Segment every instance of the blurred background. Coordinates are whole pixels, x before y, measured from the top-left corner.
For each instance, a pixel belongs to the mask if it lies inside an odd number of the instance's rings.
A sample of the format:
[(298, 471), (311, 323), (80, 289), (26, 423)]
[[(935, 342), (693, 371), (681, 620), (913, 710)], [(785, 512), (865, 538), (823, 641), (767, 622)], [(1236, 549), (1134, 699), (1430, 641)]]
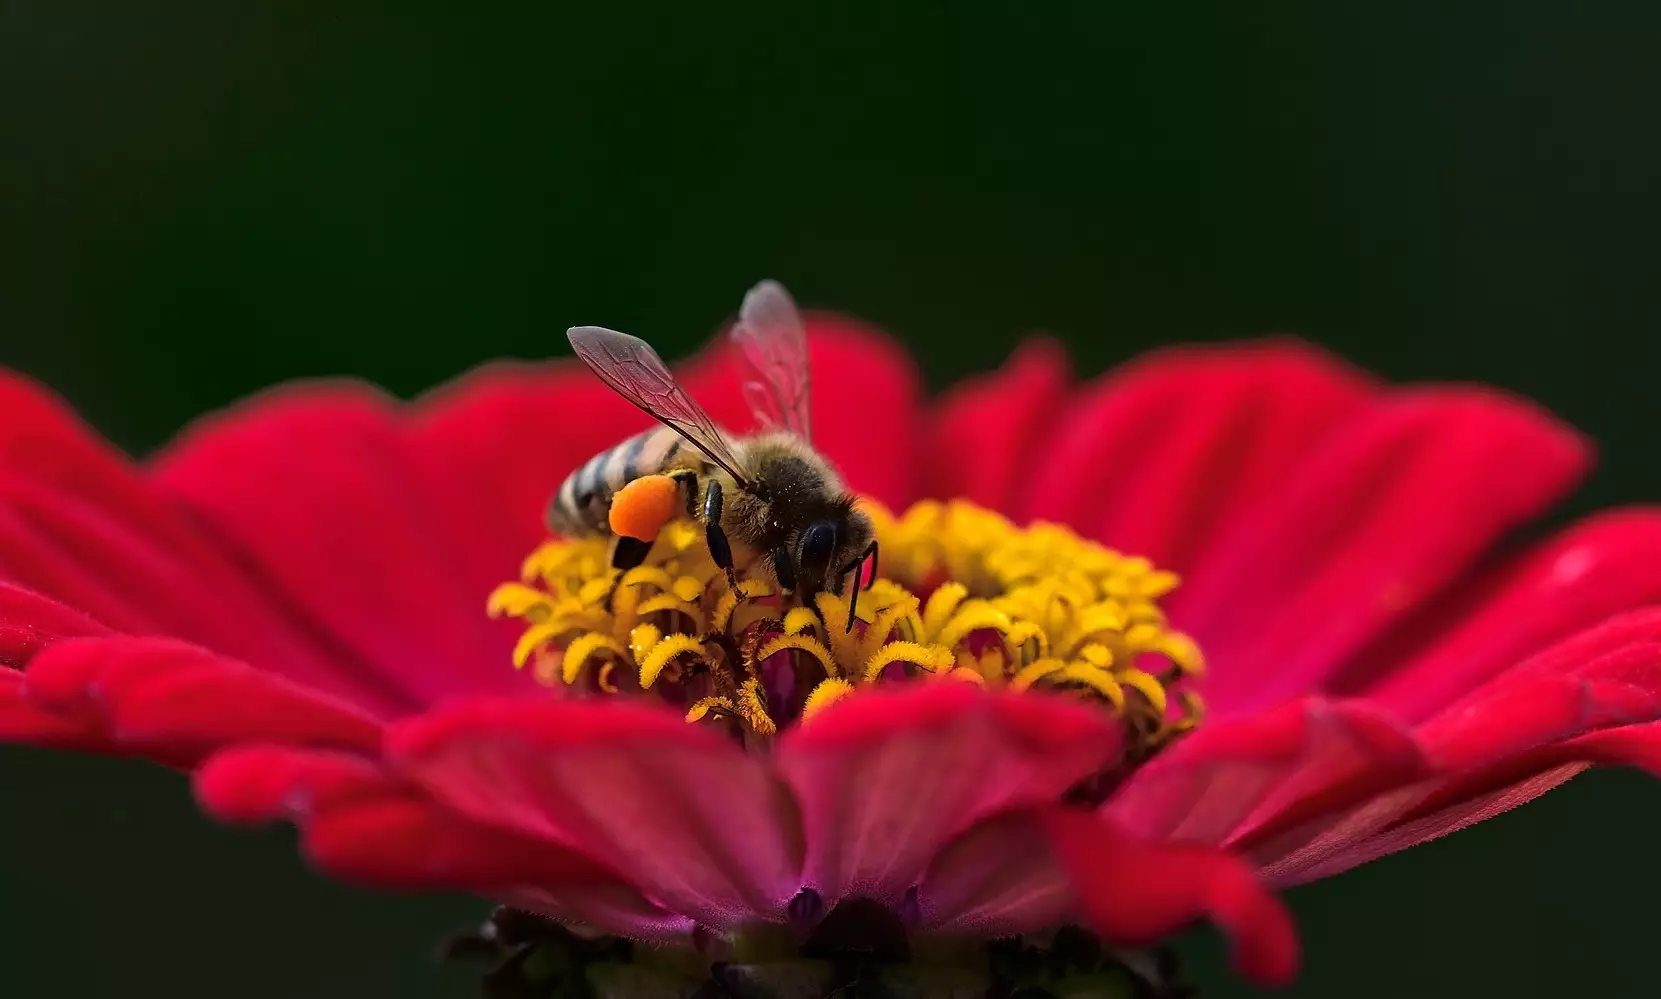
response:
[[(1154, 344), (1296, 331), (1394, 378), (1483, 379), (1538, 398), (1601, 441), (1605, 462), (1571, 509), (1661, 497), (1657, 234), (1661, 229), (1661, 5), (1498, 5), (1158, 5), (1136, 14), (1105, 4), (1035, 13), (864, 13), (812, 19), (771, 6), (717, 13), (345, 14), (299, 3), (282, 13), (158, 7), (123, 14), (50, 3), (0, 4), (0, 361), (49, 382), (123, 446), (145, 453), (195, 415), (282, 378), (347, 373), (412, 394), (488, 357), (561, 352), (565, 326), (590, 321), (644, 333), (672, 354), (693, 348), (760, 276), (783, 279), (806, 305), (857, 312), (914, 346), (933, 386), (1000, 363), (1017, 334), (1043, 328), (1067, 340), (1086, 375)], [(470, 970), (433, 971), (428, 954), (440, 935), (485, 913), (470, 899), (409, 899), (361, 893), (316, 879), (296, 860), (288, 832), (228, 833), (197, 817), (182, 779), (143, 765), (0, 749), (0, 995), (80, 997), (157, 990), (176, 997), (468, 996)], [(1296, 997), (1654, 995), (1654, 897), (1661, 888), (1661, 785), (1629, 773), (1593, 773), (1519, 812), (1291, 894), (1309, 956)], [(1237, 995), (1214, 937), (1197, 931), (1183, 949), (1207, 996)]]

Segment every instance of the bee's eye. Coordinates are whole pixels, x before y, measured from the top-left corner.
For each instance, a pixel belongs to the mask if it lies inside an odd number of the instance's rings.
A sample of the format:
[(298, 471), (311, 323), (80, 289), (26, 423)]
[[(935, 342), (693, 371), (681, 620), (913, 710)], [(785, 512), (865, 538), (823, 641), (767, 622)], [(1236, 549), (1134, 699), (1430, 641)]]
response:
[(834, 523), (822, 521), (813, 524), (806, 532), (802, 542), (801, 560), (806, 565), (824, 566), (828, 564), (836, 544), (837, 532)]

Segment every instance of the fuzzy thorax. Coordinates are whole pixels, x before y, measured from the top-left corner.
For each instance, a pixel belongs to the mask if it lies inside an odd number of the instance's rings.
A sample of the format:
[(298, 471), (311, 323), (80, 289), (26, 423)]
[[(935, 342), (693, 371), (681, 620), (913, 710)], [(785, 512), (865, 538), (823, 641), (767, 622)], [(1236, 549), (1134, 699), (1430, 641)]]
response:
[(741, 578), (735, 593), (710, 558), (700, 524), (675, 520), (661, 531), (646, 563), (615, 578), (602, 540), (550, 540), (524, 560), (520, 581), (502, 584), (489, 596), (489, 614), (523, 619), (527, 626), (512, 655), (515, 667), (530, 667), (537, 680), (583, 695), (651, 697), (679, 706), (690, 723), (723, 725), (752, 745), (764, 745), (783, 726), (808, 723), (829, 705), (877, 685), (899, 682), (961, 682), (1016, 691), (1053, 690), (1092, 700), (1123, 719), (1133, 748), (1147, 754), (1196, 725), (1203, 709), (1190, 681), (1203, 671), (1202, 653), (1188, 637), (1169, 627), (1158, 600), (1178, 584), (1176, 575), (1081, 538), (1063, 526), (1045, 523), (1022, 526), (966, 502), (921, 502), (897, 517), (866, 501), (881, 546), (883, 575), (861, 596), (854, 628), (846, 632), (847, 594), (819, 593), (813, 606), (789, 606), (761, 578)]

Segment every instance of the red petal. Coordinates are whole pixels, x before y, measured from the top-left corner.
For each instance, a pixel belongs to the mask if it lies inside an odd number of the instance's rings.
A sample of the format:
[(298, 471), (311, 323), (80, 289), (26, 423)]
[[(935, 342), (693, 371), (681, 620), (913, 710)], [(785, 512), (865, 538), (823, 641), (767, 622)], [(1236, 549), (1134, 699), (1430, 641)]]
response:
[(1032, 338), (1022, 343), (998, 371), (958, 383), (940, 400), (930, 422), (928, 494), (942, 499), (965, 498), (987, 508), (1014, 514), (1028, 479), (1027, 471), (1046, 444), (1045, 431), (1065, 405), (1069, 379), (1067, 352), (1061, 344), (1051, 338)]
[(5, 583), (0, 583), (0, 666), (23, 669), (42, 648), (62, 638), (108, 634), (108, 629), (80, 613), (36, 593)]
[(208, 814), (224, 822), (239, 825), (261, 825), (281, 819), (299, 821), (341, 800), (383, 794), (398, 786), (377, 763), (366, 757), (333, 751), (264, 744), (243, 744), (216, 752), (194, 774), (194, 789), (199, 804)]
[(1275, 884), (1288, 885), (1313, 881), (1458, 830), (1512, 809), (1566, 782), (1591, 765), (1624, 765), (1641, 767), (1661, 776), (1661, 726), (1650, 723), (1603, 730), (1518, 754), (1443, 780), (1419, 785), (1379, 797), (1323, 834), (1316, 845), (1278, 859), (1264, 872)]
[(658, 941), (685, 946), (696, 925), (693, 920), (655, 905), (630, 884), (616, 883), (563, 887), (551, 890), (523, 886), (494, 894), (500, 901), (523, 910), (538, 913), (562, 923), (590, 927), (602, 933), (618, 935), (637, 941)]
[(58, 749), (70, 749), (94, 752), (117, 752), (108, 739), (93, 726), (82, 720), (60, 716), (45, 710), (28, 699), (25, 692), (23, 673), (0, 666), (0, 743), (23, 743)]
[(1070, 877), (1050, 850), (1039, 848), (1043, 841), (1029, 811), (1001, 815), (978, 824), (939, 851), (920, 882), (918, 899), (922, 927), (934, 933), (992, 939), (1045, 930), (1070, 921), (1076, 909), (1076, 894)]
[(276, 676), (173, 640), (111, 637), (64, 639), (38, 654), (24, 678), (30, 699), (49, 710), (103, 730), (114, 744), (179, 765), (189, 762), (222, 745), (245, 741), (275, 741), (376, 750), (381, 727), (354, 707)]
[(1489, 578), (1460, 583), (1458, 592), (1436, 602), (1424, 619), (1409, 622), (1345, 670), (1335, 685), (1341, 690), (1358, 692), (1407, 720), (1421, 720), (1541, 648), (1621, 612), (1661, 601), (1661, 510), (1638, 508), (1602, 512), (1495, 570)]
[(422, 398), (411, 421), (412, 444), (427, 467), (447, 471), (457, 490), (457, 527), (468, 530), (486, 571), (493, 565), (496, 581), (515, 578), (520, 560), (546, 536), (546, 506), (566, 475), (595, 454), (652, 425), (652, 419), (634, 408), (575, 361), (542, 364), (498, 363), (476, 369)]
[(552, 701), (465, 703), (401, 723), (389, 734), (388, 751), (394, 766), (447, 805), (476, 820), (559, 841), (617, 871), (666, 906), (713, 927), (728, 927), (747, 919), (777, 917), (800, 886), (800, 833), (782, 790), (763, 764), (711, 730), (687, 724), (674, 712), (636, 704)]
[(1298, 940), (1291, 919), (1276, 897), (1257, 880), (1250, 868), (1236, 858), (1209, 848), (1140, 840), (1093, 814), (1057, 808), (1036, 813), (1042, 830), (1072, 876), (1090, 926), (1107, 941), (1128, 946), (1148, 946), (1204, 916), (1214, 920), (1232, 939), (1234, 964), (1241, 974), (1258, 984), (1283, 985), (1295, 977), (1299, 960)]
[[(363, 387), (304, 385), (272, 393), (194, 427), (156, 466), (156, 481), (206, 519), (225, 538), (247, 552), (250, 562), (333, 643), (341, 670), (351, 670), (363, 684), (377, 684), (394, 707), (409, 711), (443, 698), (483, 691), (535, 691), (534, 681), (491, 654), (507, 655), (503, 625), (487, 620), (483, 606), (491, 585), (462, 569), (475, 524), (455, 519), (449, 497), (437, 490), (412, 449), (391, 401)], [(496, 581), (514, 576), (514, 565), (503, 565)]]
[(1351, 798), (1301, 802), (1270, 826), (1253, 830), (1244, 842), (1276, 884), (1295, 884), (1330, 874), (1489, 817), (1555, 787), (1589, 762), (1623, 762), (1654, 766), (1661, 760), (1651, 740), (1635, 733), (1648, 730), (1628, 723), (1661, 717), (1661, 613), (1653, 610), (1628, 615), (1547, 650), (1426, 723), (1417, 735), (1441, 776), (1391, 787), (1351, 787)]
[(892, 691), (875, 691), (837, 704), (780, 739), (775, 764), (795, 792), (801, 808), (808, 849), (805, 880), (831, 903), (857, 895), (894, 903), (916, 882), (943, 844), (989, 815), (1015, 807), (1057, 801), (1070, 786), (1119, 758), (1122, 732), (1109, 716), (1058, 696), (991, 694), (967, 684), (930, 684)]
[(315, 864), (334, 875), (360, 883), (414, 890), (464, 890), (485, 894), (530, 885), (553, 886), (618, 884), (619, 877), (576, 853), (554, 844), (486, 827), (450, 813), (413, 792), (354, 800), (320, 812), (304, 826), (304, 851)]
[(1428, 764), (1411, 734), (1370, 704), (1310, 699), (1288, 703), (1264, 713), (1205, 725), (1142, 769), (1102, 809), (1126, 830), (1144, 836), (1219, 845), (1229, 844), (1242, 829), (1258, 827), (1289, 808), (1311, 807), (1336, 795), (1352, 801), (1365, 788), (1389, 787), (1428, 774)]
[(302, 826), (304, 851), (319, 868), (344, 879), (376, 886), (409, 890), (463, 890), (486, 893), (527, 885), (580, 886), (617, 883), (616, 875), (558, 845), (482, 826), (450, 813), (416, 791), (392, 781), (370, 761), (347, 755), (256, 745), (215, 755), (196, 777), (198, 797), (209, 812), (232, 821), (247, 822), (288, 816)]
[(64, 404), (24, 378), (0, 371), (0, 555), (9, 579), (123, 630), (176, 635), (235, 655), (264, 657), (276, 669), (315, 683), (329, 675), (325, 654), (296, 631), (294, 625), (246, 575), (231, 555), (145, 480), (132, 464), (85, 427)]
[(1401, 393), (1345, 425), (1284, 486), (1282, 493), (1224, 538), (1174, 602), (1172, 613), (1205, 647), (1216, 668), (1207, 689), (1207, 701), (1224, 714), (1273, 703), (1319, 686), (1344, 660), (1457, 575), (1503, 533), (1555, 500), (1580, 476), (1589, 458), (1582, 439), (1534, 407), (1482, 389), (1437, 388)]
[(1547, 743), (1564, 740), (1594, 730), (1653, 720), (1661, 716), (1661, 642), (1638, 643), (1601, 656), (1572, 675), (1532, 678), (1496, 684), (1495, 689), (1427, 722), (1418, 734), (1444, 773), (1473, 768)]
[(1057, 520), (1121, 549), (1150, 557), (1164, 568), (1186, 573), (1216, 535), (1271, 491), (1323, 436), (1374, 392), (1367, 380), (1324, 353), (1295, 342), (1269, 341), (1221, 348), (1178, 348), (1156, 352), (1106, 376), (1082, 392), (1057, 420), (1053, 440), (1035, 447), (1036, 466), (1023, 505), (1024, 517)]

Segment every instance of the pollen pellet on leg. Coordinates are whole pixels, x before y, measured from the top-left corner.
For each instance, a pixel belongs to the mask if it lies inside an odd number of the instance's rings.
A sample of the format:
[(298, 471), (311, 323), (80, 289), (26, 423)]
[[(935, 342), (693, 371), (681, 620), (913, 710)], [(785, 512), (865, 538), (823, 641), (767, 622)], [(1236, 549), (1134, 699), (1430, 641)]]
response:
[(653, 540), (658, 533), (676, 514), (680, 501), (679, 487), (669, 475), (648, 475), (633, 480), (616, 492), (612, 499), (609, 514), (609, 524), (614, 534), (623, 537)]
[(526, 626), (513, 661), (549, 661), (545, 680), (573, 687), (573, 696), (644, 699), (672, 703), (693, 723), (711, 725), (763, 752), (776, 734), (880, 688), (938, 680), (981, 687), (991, 696), (1059, 696), (1084, 702), (1121, 720), (1127, 759), (1144, 761), (1200, 724), (1204, 706), (1192, 689), (1205, 660), (1192, 639), (1170, 627), (1158, 601), (1176, 578), (1053, 524), (1020, 525), (966, 502), (922, 503), (897, 516), (872, 508), (888, 577), (869, 584), (851, 630), (844, 629), (850, 593), (784, 594), (742, 565), (735, 592), (708, 547), (704, 526), (686, 514), (683, 489), (666, 475), (632, 481), (613, 497), (609, 521), (617, 536), (637, 538), (640, 563), (627, 567), (605, 557), (614, 539), (593, 536), (548, 543), (527, 563), (526, 581), (504, 583), (486, 604), (492, 615), (522, 618)]

